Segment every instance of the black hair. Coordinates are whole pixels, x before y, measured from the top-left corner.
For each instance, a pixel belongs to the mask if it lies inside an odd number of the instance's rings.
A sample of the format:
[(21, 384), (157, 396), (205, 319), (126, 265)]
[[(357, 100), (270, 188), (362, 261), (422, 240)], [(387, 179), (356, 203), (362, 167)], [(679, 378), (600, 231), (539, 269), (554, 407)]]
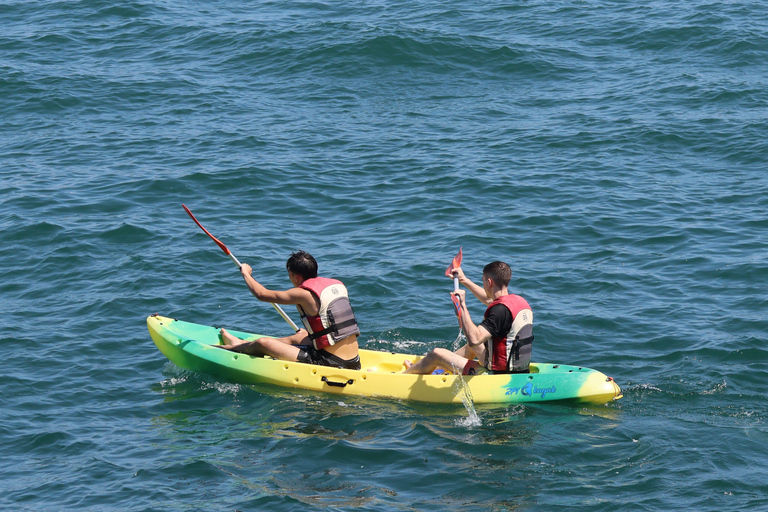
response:
[(500, 261), (495, 261), (485, 266), (483, 270), (483, 275), (492, 279), (498, 285), (505, 287), (509, 284), (511, 277), (511, 269), (508, 264)]
[(286, 267), (289, 272), (299, 275), (305, 280), (317, 277), (318, 273), (318, 265), (315, 259), (308, 253), (304, 251), (298, 251), (292, 253), (286, 263)]

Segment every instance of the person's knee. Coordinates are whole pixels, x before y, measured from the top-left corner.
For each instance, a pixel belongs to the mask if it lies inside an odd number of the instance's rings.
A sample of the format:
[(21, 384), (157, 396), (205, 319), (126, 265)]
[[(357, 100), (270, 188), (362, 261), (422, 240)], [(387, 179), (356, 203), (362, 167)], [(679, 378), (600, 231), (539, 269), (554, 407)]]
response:
[(275, 342), (279, 343), (279, 340), (272, 338), (267, 337), (263, 337), (252, 341), (250, 343), (254, 348), (263, 349), (267, 348)]
[(263, 355), (265, 346), (260, 340), (255, 340), (250, 342), (246, 342), (236, 346), (231, 350), (245, 354), (252, 355)]
[(450, 355), (453, 353), (449, 350), (442, 348), (437, 347), (433, 349), (430, 354), (431, 354), (433, 358), (444, 360)]

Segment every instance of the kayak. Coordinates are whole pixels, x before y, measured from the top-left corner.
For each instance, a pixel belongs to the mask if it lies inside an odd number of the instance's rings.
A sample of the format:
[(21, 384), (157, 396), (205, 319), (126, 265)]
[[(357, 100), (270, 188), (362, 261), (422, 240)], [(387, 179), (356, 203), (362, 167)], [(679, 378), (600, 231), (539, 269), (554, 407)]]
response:
[[(475, 404), (503, 404), (566, 401), (599, 404), (604, 404), (622, 397), (621, 390), (614, 380), (599, 371), (583, 367), (545, 363), (530, 363), (530, 374), (493, 375), (489, 373), (467, 376), (447, 372), (428, 375), (403, 374), (405, 360), (418, 361), (422, 356), (360, 349), (361, 370), (348, 370), (236, 353), (216, 347), (221, 344), (217, 328), (154, 315), (146, 319), (150, 335), (159, 349), (171, 362), (182, 368), (208, 374), (232, 382), (245, 385), (271, 384), (285, 387), (353, 396), (376, 397), (438, 403), (461, 403), (469, 396)], [(259, 339), (260, 335), (231, 330), (233, 335), (248, 341)]]

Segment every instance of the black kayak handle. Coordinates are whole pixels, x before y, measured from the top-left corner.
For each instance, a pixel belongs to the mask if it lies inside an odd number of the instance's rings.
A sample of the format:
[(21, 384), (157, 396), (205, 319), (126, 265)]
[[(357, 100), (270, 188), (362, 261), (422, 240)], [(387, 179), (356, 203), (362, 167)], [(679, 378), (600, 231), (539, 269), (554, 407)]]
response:
[(329, 386), (342, 387), (342, 388), (354, 383), (354, 379), (350, 379), (345, 382), (338, 382), (330, 381), (326, 376), (322, 376), (321, 381), (322, 381), (328, 384)]

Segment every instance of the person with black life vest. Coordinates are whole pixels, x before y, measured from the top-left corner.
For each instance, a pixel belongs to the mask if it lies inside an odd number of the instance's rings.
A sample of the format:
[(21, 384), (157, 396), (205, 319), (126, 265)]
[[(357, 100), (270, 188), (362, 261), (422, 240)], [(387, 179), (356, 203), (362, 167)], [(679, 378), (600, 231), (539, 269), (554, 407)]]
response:
[(479, 286), (466, 277), (460, 267), (452, 268), (449, 272), (457, 275), (460, 283), (470, 290), (480, 301), (487, 305), (483, 320), (478, 326), (473, 323), (465, 301), (465, 290), (451, 292), (460, 299), (460, 311), (461, 321), (468, 343), (454, 352), (444, 348), (435, 348), (424, 357), (415, 363), (406, 360), (404, 373), (419, 374), (430, 374), (439, 367), (451, 371), (461, 371), (465, 376), (489, 371), (495, 374), (528, 373), (532, 350), (533, 334), (533, 313), (527, 301), (521, 297), (508, 292), (508, 285), (511, 278), (511, 268), (505, 263), (496, 260), (483, 268), (483, 285)]
[(251, 293), (261, 301), (285, 305), (294, 303), (299, 311), (304, 327), (291, 336), (280, 338), (263, 337), (252, 341), (242, 340), (221, 328), (220, 334), (224, 345), (218, 347), (241, 353), (260, 356), (265, 355), (283, 360), (356, 370), (361, 368), (357, 341), (360, 331), (345, 287), (341, 281), (317, 276), (318, 263), (308, 252), (300, 251), (291, 254), (286, 264), (289, 278), (294, 287), (285, 291), (270, 291), (252, 277), (252, 268), (246, 264), (241, 265), (241, 273)]

